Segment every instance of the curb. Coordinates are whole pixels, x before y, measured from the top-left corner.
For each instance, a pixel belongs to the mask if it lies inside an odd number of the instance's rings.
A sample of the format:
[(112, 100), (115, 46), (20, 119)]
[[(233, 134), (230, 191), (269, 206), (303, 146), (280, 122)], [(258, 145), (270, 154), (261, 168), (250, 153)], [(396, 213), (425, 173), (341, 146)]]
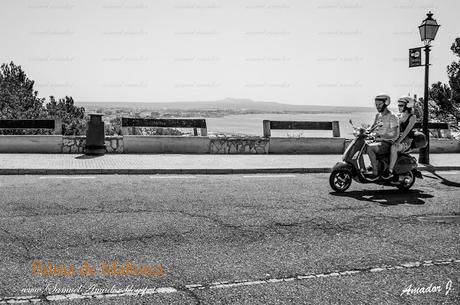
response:
[[(290, 174), (297, 173), (301, 174), (316, 173), (331, 173), (331, 168), (327, 168), (268, 168), (238, 169), (9, 169), (5, 168), (0, 170), (0, 175), (116, 175), (178, 175), (182, 174), (213, 175), (236, 174)], [(423, 172), (446, 171), (460, 170), (460, 166), (420, 166), (419, 170)]]

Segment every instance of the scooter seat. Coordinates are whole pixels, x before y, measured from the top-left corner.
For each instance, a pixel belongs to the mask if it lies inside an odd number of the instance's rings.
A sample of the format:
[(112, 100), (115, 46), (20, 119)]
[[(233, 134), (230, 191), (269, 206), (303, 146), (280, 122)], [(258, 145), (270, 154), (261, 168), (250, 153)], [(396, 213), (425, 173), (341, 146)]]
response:
[(389, 153), (380, 153), (382, 154), (377, 153), (376, 155), (377, 159), (381, 159), (387, 157), (391, 156), (390, 155)]
[[(376, 155), (377, 159), (386, 158), (384, 157), (389, 157), (390, 155), (390, 153), (377, 153)], [(401, 155), (405, 154), (406, 155), (410, 153), (412, 151), (409, 149), (407, 150), (398, 152), (398, 159)]]

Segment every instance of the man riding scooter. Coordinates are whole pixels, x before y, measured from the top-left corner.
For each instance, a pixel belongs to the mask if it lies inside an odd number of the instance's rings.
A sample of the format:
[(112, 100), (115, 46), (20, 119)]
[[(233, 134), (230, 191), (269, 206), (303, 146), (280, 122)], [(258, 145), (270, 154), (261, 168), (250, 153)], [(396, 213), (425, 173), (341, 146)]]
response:
[(376, 115), (374, 122), (370, 129), (377, 127), (375, 126), (380, 125), (375, 131), (375, 142), (368, 144), (367, 151), (372, 167), (372, 176), (367, 177), (368, 180), (375, 181), (379, 179), (379, 169), (377, 157), (378, 154), (389, 154), (393, 143), (399, 138), (399, 120), (397, 116), (387, 108), (391, 102), (390, 97), (386, 94), (380, 94), (375, 97), (375, 105), (378, 112)]
[[(378, 113), (372, 126), (368, 129), (362, 128), (357, 128), (353, 126), (354, 130), (353, 134), (355, 137), (347, 147), (342, 156), (342, 160), (336, 163), (332, 168), (329, 178), (329, 183), (332, 189), (337, 192), (345, 192), (350, 186), (353, 180), (359, 183), (373, 183), (388, 186), (394, 186), (404, 191), (409, 190), (414, 184), (417, 178), (423, 178), (418, 168), (418, 164), (416, 158), (404, 152), (398, 153), (394, 168), (393, 174), (391, 178), (379, 177), (379, 170), (383, 171), (388, 170), (390, 162), (389, 153), (391, 148), (391, 144), (398, 138), (400, 132), (399, 119), (387, 108), (390, 103), (390, 97), (385, 94), (380, 94), (375, 98), (375, 103)], [(363, 155), (367, 151), (373, 166), (371, 176), (366, 172), (364, 164)], [(426, 146), (426, 141), (414, 133), (414, 138), (418, 139), (413, 146), (413, 148), (420, 148)], [(369, 140), (376, 137), (376, 142)]]

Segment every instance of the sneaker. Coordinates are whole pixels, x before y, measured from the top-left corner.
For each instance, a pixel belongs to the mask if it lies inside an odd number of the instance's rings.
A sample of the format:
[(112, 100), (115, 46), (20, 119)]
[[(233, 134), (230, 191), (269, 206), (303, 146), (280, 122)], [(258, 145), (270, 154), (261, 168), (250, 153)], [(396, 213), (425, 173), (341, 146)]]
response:
[(373, 175), (373, 170), (371, 166), (369, 166), (369, 167), (361, 169), (362, 173), (365, 175), (370, 176), (368, 175)]
[(388, 169), (386, 170), (385, 170), (381, 177), (386, 180), (387, 180), (393, 177), (394, 176), (392, 171), (389, 171)]

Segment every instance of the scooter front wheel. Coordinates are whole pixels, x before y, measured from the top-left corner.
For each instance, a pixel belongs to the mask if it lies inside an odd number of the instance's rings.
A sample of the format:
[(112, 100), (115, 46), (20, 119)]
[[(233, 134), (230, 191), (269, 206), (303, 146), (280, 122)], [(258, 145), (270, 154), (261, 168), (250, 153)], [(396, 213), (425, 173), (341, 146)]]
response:
[(339, 192), (344, 192), (350, 187), (352, 180), (351, 172), (346, 170), (333, 170), (329, 178), (329, 181), (330, 185), (334, 191)]

